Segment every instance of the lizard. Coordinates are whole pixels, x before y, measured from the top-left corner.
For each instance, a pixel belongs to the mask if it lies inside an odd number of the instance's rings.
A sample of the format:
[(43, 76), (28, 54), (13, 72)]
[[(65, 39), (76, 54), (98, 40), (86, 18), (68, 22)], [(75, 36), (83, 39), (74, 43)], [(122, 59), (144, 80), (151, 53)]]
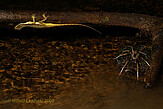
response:
[(34, 19), (36, 19), (35, 15), (32, 15), (32, 17), (33, 21), (29, 21), (24, 23), (20, 23), (13, 28), (16, 30), (20, 30), (25, 27), (41, 28), (48, 28), (60, 26), (75, 26), (75, 25), (79, 26), (83, 26), (91, 29), (99, 33), (99, 34), (103, 34), (101, 32), (97, 30), (92, 27), (82, 24), (68, 24), (60, 23), (56, 24), (52, 23), (47, 23), (43, 22), (46, 21), (48, 17), (47, 15), (46, 17), (44, 13), (43, 16), (44, 19), (40, 21), (36, 22), (36, 20)]

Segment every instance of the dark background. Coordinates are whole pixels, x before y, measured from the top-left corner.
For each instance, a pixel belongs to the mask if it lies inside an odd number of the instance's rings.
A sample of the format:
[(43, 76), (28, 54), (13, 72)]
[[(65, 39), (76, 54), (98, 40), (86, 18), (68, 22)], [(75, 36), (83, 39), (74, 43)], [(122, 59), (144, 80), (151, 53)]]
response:
[(30, 10), (49, 11), (75, 11), (79, 12), (84, 11), (98, 11), (115, 12), (130, 13), (134, 13), (145, 14), (155, 16), (162, 16), (162, 0), (2, 0), (0, 2), (0, 9), (3, 10)]

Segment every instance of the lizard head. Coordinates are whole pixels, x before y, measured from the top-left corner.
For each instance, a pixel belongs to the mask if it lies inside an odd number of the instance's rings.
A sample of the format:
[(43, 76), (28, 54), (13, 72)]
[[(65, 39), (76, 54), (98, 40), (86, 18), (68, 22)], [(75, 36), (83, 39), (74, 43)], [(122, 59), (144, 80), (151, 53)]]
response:
[(19, 24), (14, 27), (15, 30), (19, 30), (23, 28), (24, 26), (24, 24), (20, 24), (22, 23)]
[(14, 27), (15, 30), (19, 30), (25, 27), (27, 27), (27, 25), (33, 25), (38, 23), (36, 22), (32, 22), (31, 21), (24, 23), (20, 23)]

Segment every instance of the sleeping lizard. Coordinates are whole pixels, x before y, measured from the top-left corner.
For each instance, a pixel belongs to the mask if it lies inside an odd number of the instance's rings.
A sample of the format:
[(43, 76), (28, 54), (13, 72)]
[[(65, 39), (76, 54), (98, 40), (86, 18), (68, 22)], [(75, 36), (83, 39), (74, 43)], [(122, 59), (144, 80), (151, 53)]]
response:
[(41, 28), (48, 28), (60, 26), (71, 26), (72, 25), (72, 26), (76, 25), (79, 26), (83, 26), (91, 29), (99, 33), (100, 35), (101, 33), (101, 32), (97, 30), (92, 27), (82, 24), (59, 24), (48, 23), (44, 23), (44, 21), (46, 21), (48, 17), (45, 16), (45, 14), (43, 14), (44, 19), (40, 21), (36, 22), (35, 20), (35, 16), (33, 14), (32, 17), (33, 21), (29, 21), (25, 23), (20, 23), (13, 28), (16, 30), (20, 30), (25, 27)]

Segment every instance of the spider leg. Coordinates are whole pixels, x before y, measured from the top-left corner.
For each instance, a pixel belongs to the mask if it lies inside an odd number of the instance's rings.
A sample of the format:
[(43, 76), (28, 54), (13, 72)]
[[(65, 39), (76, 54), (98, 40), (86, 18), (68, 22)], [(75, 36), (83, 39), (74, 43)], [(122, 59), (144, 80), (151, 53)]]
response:
[(128, 50), (124, 50), (123, 53), (125, 52), (129, 52), (130, 54), (130, 51)]
[(139, 54), (141, 54), (145, 55), (146, 58), (148, 58), (146, 54), (143, 52), (141, 51), (147, 46), (143, 46), (143, 48), (142, 46), (136, 56), (136, 60), (139, 56)]
[(128, 64), (129, 60), (128, 59), (122, 68), (119, 74), (119, 77), (121, 75), (123, 71), (127, 64)]
[(139, 82), (139, 66), (137, 61), (137, 79)]
[(141, 58), (150, 68), (150, 65), (145, 59), (141, 57)]
[(125, 54), (121, 54), (116, 57), (116, 59), (117, 59), (122, 56), (128, 55), (128, 53), (123, 53)]
[(139, 53), (144, 49), (148, 46), (144, 46), (140, 48)]
[(146, 54), (145, 53), (140, 51), (139, 53), (143, 54), (143, 56), (144, 54), (146, 58), (148, 58)]
[(145, 56), (147, 55), (143, 52), (140, 52), (147, 46), (143, 46), (143, 48), (142, 46), (136, 56), (136, 58), (138, 58), (140, 53), (145, 55)]
[(132, 46), (127, 46), (130, 47), (132, 50), (132, 54), (134, 54), (134, 50)]

